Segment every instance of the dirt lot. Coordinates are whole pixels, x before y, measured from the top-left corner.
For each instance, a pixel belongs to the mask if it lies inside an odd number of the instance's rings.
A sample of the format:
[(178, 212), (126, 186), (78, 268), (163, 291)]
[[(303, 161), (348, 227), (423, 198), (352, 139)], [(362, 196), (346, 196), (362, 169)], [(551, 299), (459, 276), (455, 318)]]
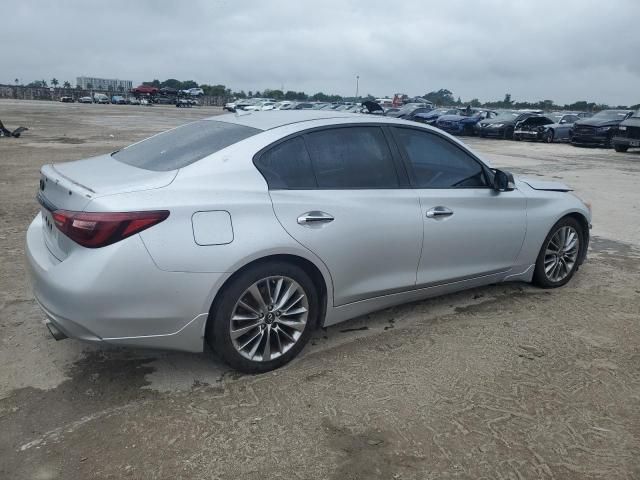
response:
[(593, 240), (588, 261), (566, 288), (548, 292), (523, 284), (498, 285), (390, 309), (318, 332), (301, 357), (280, 371), (260, 376), (240, 376), (219, 363), (211, 352), (201, 355), (94, 347), (71, 339), (55, 343), (41, 323), (43, 317), (28, 291), (23, 264), (23, 244), (26, 227), (38, 210), (34, 198), (40, 166), (109, 151), (169, 127), (215, 113), (220, 110), (0, 101), (0, 117), (10, 128), (21, 124), (31, 128), (21, 139), (0, 139), (0, 478), (5, 479), (312, 479), (531, 479), (640, 479), (640, 153), (619, 154), (608, 150), (473, 139), (468, 142), (494, 164), (520, 174), (563, 180), (594, 204)]

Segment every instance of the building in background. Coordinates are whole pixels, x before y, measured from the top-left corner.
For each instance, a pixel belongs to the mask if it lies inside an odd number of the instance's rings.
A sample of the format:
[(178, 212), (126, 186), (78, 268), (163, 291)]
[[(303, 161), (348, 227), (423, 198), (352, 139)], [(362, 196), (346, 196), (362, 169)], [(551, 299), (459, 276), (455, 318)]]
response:
[(77, 77), (77, 85), (84, 90), (100, 90), (116, 92), (121, 92), (130, 91), (132, 87), (132, 81), (128, 80), (110, 79), (80, 76), (82, 77)]

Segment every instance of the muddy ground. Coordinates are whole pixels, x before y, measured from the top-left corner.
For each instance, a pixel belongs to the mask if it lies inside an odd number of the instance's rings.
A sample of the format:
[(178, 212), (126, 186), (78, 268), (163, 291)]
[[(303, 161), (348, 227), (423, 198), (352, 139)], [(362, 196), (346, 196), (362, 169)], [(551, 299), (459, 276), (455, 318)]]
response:
[(31, 128), (21, 139), (0, 138), (0, 479), (8, 479), (375, 479), (627, 479), (640, 478), (640, 164), (640, 153), (619, 154), (605, 149), (472, 139), (467, 142), (494, 164), (517, 173), (567, 182), (594, 205), (593, 240), (588, 260), (568, 286), (549, 292), (524, 284), (497, 285), (386, 310), (318, 332), (300, 357), (280, 371), (260, 376), (243, 376), (229, 370), (209, 351), (202, 355), (95, 347), (71, 339), (55, 343), (41, 323), (43, 318), (28, 289), (23, 264), (23, 245), (26, 228), (38, 209), (34, 199), (40, 165), (103, 153), (188, 120), (219, 113), (217, 109), (94, 105), (0, 101), (0, 118), (10, 128), (21, 124)]

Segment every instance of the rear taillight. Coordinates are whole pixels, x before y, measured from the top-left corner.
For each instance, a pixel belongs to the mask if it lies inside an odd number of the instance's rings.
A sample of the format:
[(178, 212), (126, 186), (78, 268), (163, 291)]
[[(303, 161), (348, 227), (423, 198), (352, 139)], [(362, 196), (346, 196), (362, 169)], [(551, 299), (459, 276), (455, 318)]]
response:
[(54, 210), (52, 214), (55, 224), (60, 231), (78, 244), (88, 248), (100, 248), (115, 243), (161, 222), (169, 216), (169, 211), (114, 212), (76, 212), (64, 210)]

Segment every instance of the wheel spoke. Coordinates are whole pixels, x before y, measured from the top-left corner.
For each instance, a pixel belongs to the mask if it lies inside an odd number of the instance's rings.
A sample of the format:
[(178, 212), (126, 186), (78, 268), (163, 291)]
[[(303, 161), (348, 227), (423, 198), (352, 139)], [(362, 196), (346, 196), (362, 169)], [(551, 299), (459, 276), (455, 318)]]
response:
[[(264, 331), (260, 331), (259, 333), (254, 339), (258, 336), (259, 336), (258, 341), (256, 341), (254, 345), (248, 353), (249, 359), (253, 359), (261, 343), (264, 336)], [(244, 345), (248, 345), (248, 343)]]
[(240, 314), (236, 313), (232, 318), (233, 321), (238, 321), (257, 320), (259, 317), (259, 315), (253, 313), (250, 315), (244, 314)]
[(305, 327), (305, 323), (301, 322), (286, 320), (279, 319), (277, 322), (278, 324), (286, 326), (294, 329), (299, 331), (303, 331)]
[[(243, 344), (240, 347), (241, 350), (243, 350), (255, 340), (259, 337), (262, 337), (264, 331), (260, 330), (259, 330), (256, 335), (255, 335), (248, 340)], [(260, 340), (259, 339), (256, 343), (257, 346), (260, 342)], [(253, 353), (254, 352), (256, 350), (252, 349)], [(254, 348), (258, 348), (256, 347), (254, 346)]]
[(301, 294), (296, 297), (295, 298), (294, 300), (287, 303), (287, 306), (283, 306), (280, 310), (284, 312), (288, 312), (290, 310), (299, 302), (304, 298), (304, 294)]
[(255, 283), (250, 287), (248, 291), (254, 299), (262, 312), (267, 312), (268, 308), (260, 291), (259, 290), (257, 283)]
[(296, 287), (292, 282), (284, 293), (276, 306), (276, 309), (280, 310), (283, 306), (290, 298), (295, 292), (296, 291)]
[(253, 307), (249, 305), (241, 300), (241, 301), (238, 302), (238, 305), (242, 307), (244, 309), (252, 313), (258, 317), (259, 317), (260, 313), (260, 312)]
[(275, 336), (278, 349), (278, 353), (282, 354), (283, 353), (283, 348), (280, 336), (280, 329), (276, 326), (277, 327), (273, 329), (273, 332)]
[(292, 316), (301, 314), (307, 312), (307, 309), (304, 307), (299, 307), (292, 310), (291, 309), (281, 313), (282, 316)]
[(234, 339), (238, 338), (247, 333), (259, 327), (262, 323), (263, 322), (258, 322), (253, 324), (239, 328), (235, 330), (231, 330), (231, 338)]
[(262, 361), (269, 361), (271, 358), (271, 349), (270, 342), (271, 330), (272, 329), (268, 328), (264, 331), (266, 331), (265, 337), (265, 345), (262, 354)]

